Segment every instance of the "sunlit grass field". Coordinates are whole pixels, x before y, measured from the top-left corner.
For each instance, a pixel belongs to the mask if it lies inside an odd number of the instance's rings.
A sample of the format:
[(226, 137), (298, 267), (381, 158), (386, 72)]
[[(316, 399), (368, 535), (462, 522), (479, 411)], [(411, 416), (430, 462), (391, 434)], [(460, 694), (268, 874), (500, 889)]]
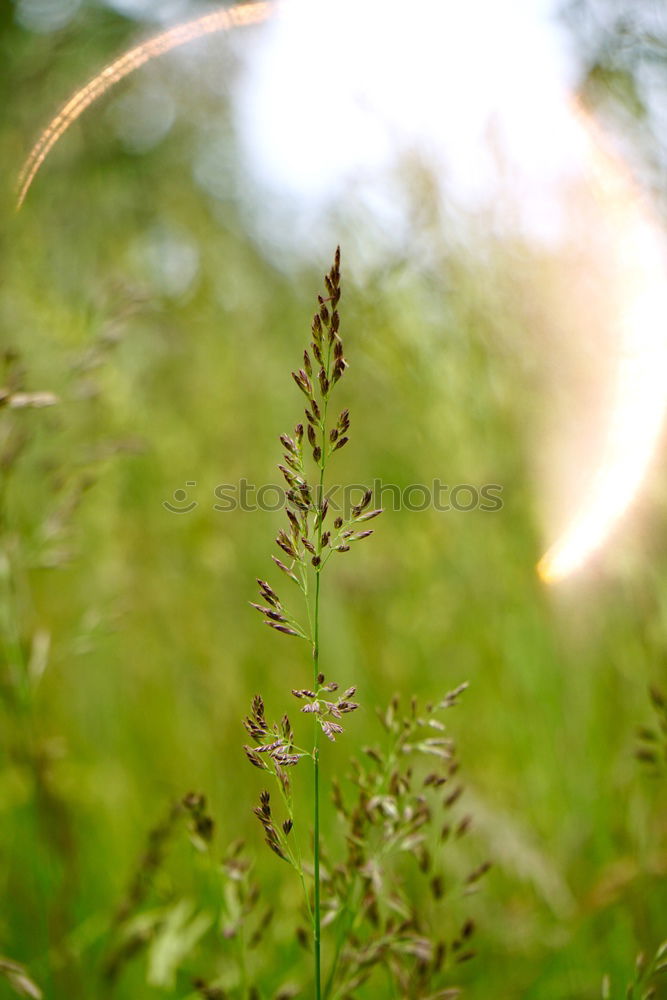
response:
[[(667, 501), (659, 464), (635, 510), (592, 570), (556, 589), (541, 585), (534, 570), (546, 542), (540, 481), (542, 433), (562, 411), (564, 433), (572, 432), (568, 377), (574, 363), (540, 329), (556, 266), (546, 255), (484, 237), (484, 220), (454, 242), (433, 233), (412, 253), (389, 247), (341, 212), (299, 257), (260, 242), (231, 181), (229, 197), (217, 202), (195, 185), (186, 152), (195, 126), (180, 118), (167, 140), (142, 157), (124, 153), (109, 131), (107, 109), (83, 123), (45, 171), (19, 216), (13, 212), (13, 182), (27, 143), (54, 105), (48, 73), (59, 98), (125, 36), (122, 19), (88, 11), (98, 30), (84, 53), (66, 33), (59, 46), (18, 29), (5, 9), (2, 24), (3, 163), (1, 346), (18, 354), (26, 391), (56, 393), (56, 406), (2, 411), (2, 629), (0, 813), (0, 954), (25, 966), (48, 999), (189, 997), (197, 976), (211, 976), (235, 960), (236, 942), (221, 935), (216, 920), (226, 901), (215, 862), (241, 837), (275, 919), (249, 961), (266, 997), (293, 983), (308, 996), (309, 960), (297, 943), (299, 888), (266, 849), (252, 811), (263, 782), (244, 760), (242, 719), (257, 689), (282, 713), (292, 687), (308, 683), (309, 660), (300, 646), (261, 627), (250, 607), (257, 576), (267, 578), (280, 512), (214, 509), (220, 484), (278, 482), (279, 434), (298, 418), (302, 401), (288, 374), (299, 362), (317, 291), (337, 240), (343, 249), (342, 322), (350, 368), (339, 395), (352, 414), (352, 437), (336, 468), (341, 482), (501, 484), (502, 511), (386, 510), (373, 540), (326, 575), (323, 627), (324, 670), (356, 688), (363, 709), (349, 720), (345, 743), (323, 749), (323, 772), (345, 777), (351, 755), (383, 739), (374, 712), (394, 695), (434, 700), (465, 680), (471, 685), (447, 725), (458, 744), (471, 832), (444, 867), (494, 863), (475, 895), (445, 894), (442, 921), (473, 913), (476, 957), (450, 974), (472, 1000), (582, 1000), (599, 996), (604, 973), (610, 975), (613, 997), (623, 997), (638, 953), (652, 954), (667, 934), (665, 782), (636, 760), (637, 728), (654, 720), (646, 687), (665, 683)], [(188, 791), (205, 793), (217, 830), (209, 853), (196, 850), (181, 823), (142, 907), (146, 912), (185, 900), (212, 922), (198, 943), (161, 978), (142, 953), (128, 960), (112, 988), (103, 976), (118, 912), (150, 832)], [(148, 247), (182, 239), (195, 250), (193, 279), (183, 289)], [(180, 489), (198, 506), (180, 514), (166, 509)], [(360, 997), (386, 997), (384, 982), (371, 980)], [(325, 805), (325, 836), (339, 837), (333, 812)], [(11, 984), (0, 980), (0, 996), (14, 996)]]

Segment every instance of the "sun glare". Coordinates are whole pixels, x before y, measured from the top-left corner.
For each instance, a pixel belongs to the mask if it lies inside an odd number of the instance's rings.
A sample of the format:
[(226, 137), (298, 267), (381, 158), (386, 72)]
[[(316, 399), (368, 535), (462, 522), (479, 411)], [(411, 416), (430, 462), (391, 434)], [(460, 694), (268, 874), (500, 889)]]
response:
[(607, 150), (597, 127), (583, 111), (573, 108), (573, 116), (585, 139), (588, 182), (612, 237), (611, 264), (607, 288), (611, 316), (615, 317), (612, 335), (617, 347), (615, 378), (604, 445), (593, 481), (567, 528), (538, 563), (540, 577), (550, 584), (563, 579), (582, 567), (600, 549), (635, 498), (656, 451), (667, 409), (667, 258), (665, 238), (629, 171)]
[[(488, 0), (452, 5), (429, 0), (345, 0), (284, 0), (268, 31), (255, 41), (245, 86), (238, 101), (240, 130), (252, 170), (274, 189), (288, 188), (302, 204), (321, 205), (341, 195), (352, 176), (363, 174), (375, 196), (381, 188), (377, 177), (391, 166), (401, 148), (418, 148), (447, 180), (446, 194), (473, 208), (499, 193), (498, 165), (488, 140), (490, 125), (499, 130), (519, 182), (522, 222), (533, 237), (553, 237), (562, 223), (557, 190), (577, 173), (596, 201), (612, 244), (609, 289), (613, 330), (609, 331), (615, 377), (604, 443), (590, 487), (563, 532), (537, 565), (541, 579), (552, 584), (579, 570), (604, 543), (637, 494), (656, 449), (667, 406), (667, 264), (662, 233), (621, 160), (607, 150), (593, 122), (567, 95), (568, 63), (557, 40), (547, 1), (521, 0), (507, 7)], [(199, 37), (268, 19), (276, 4), (253, 2), (223, 9), (167, 30), (121, 55), (72, 96), (38, 139), (21, 172), (17, 204), (21, 206), (49, 152), (81, 114), (111, 87), (150, 60)], [(326, 107), (330, 118), (322, 126), (335, 136), (322, 156), (312, 156), (313, 143), (322, 142), (318, 124)]]

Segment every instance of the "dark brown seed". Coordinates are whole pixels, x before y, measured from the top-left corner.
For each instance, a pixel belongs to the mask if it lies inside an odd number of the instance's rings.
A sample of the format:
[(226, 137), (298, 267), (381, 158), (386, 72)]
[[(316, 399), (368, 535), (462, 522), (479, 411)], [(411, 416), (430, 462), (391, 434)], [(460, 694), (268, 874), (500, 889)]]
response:
[(419, 855), (418, 859), (418, 863), (420, 870), (424, 873), (428, 873), (431, 867), (431, 859), (429, 851), (425, 848), (422, 848)]
[(330, 741), (335, 742), (336, 735), (343, 733), (343, 727), (333, 722), (320, 718), (318, 720), (325, 735)]
[(359, 515), (357, 520), (361, 522), (369, 520), (374, 518), (378, 516), (383, 513), (383, 509), (379, 508)]
[(278, 468), (287, 482), (288, 486), (293, 487), (295, 486), (296, 482), (295, 476), (283, 465), (279, 464)]
[(444, 806), (449, 809), (459, 798), (463, 792), (463, 786), (459, 785), (446, 797), (444, 801)]
[(283, 623), (288, 620), (283, 615), (276, 611), (269, 610), (265, 613), (268, 618), (275, 622)]
[(335, 451), (345, 446), (346, 443), (348, 443), (349, 439), (348, 437), (341, 437), (336, 443), (333, 449)]
[(266, 599), (269, 600), (271, 597), (275, 603), (280, 604), (280, 602), (277, 594), (270, 586), (267, 581), (262, 580), (257, 577), (257, 582)]
[(372, 498), (372, 489), (366, 489), (364, 493), (363, 497), (357, 508), (360, 512), (365, 510), (368, 506)]
[(250, 747), (244, 745), (243, 748), (247, 758), (251, 764), (259, 769), (268, 769), (268, 767), (260, 756)]
[(347, 366), (346, 362), (342, 357), (336, 360), (332, 376), (332, 382), (335, 384), (340, 378), (343, 374)]
[(255, 748), (258, 753), (267, 753), (271, 754), (277, 749), (284, 747), (284, 740), (281, 738), (271, 742), (267, 744), (264, 744)]
[(266, 728), (262, 727), (253, 719), (246, 717), (243, 721), (244, 726), (251, 738), (258, 742), (266, 735)]
[(456, 960), (459, 965), (470, 960), (474, 958), (476, 953), (472, 951), (468, 951), (458, 956), (457, 960)]
[(287, 858), (281, 849), (278, 843), (271, 838), (267, 836), (266, 841), (267, 844), (271, 849), (275, 853), (283, 860), (287, 861)]
[(276, 544), (289, 556), (294, 559), (297, 559), (297, 554), (291, 542), (283, 531), (276, 539)]
[[(446, 944), (440, 940), (437, 944), (433, 960), (433, 967), (436, 972), (440, 971), (446, 956)], [(452, 999), (458, 995), (458, 993), (452, 993)], [(440, 998), (442, 1000), (446, 1000), (446, 994)]]
[(279, 765), (286, 766), (295, 766), (299, 761), (302, 755), (296, 754), (287, 754), (276, 752), (271, 755), (273, 760)]
[(480, 880), (491, 868), (491, 861), (486, 861), (466, 877), (466, 884), (472, 884)]
[(254, 608), (259, 611), (263, 615), (268, 615), (271, 609), (255, 603), (253, 602), (249, 602), (250, 606)]
[(312, 388), (308, 382), (303, 380), (300, 376), (300, 373), (292, 372), (292, 376), (296, 384), (305, 395), (309, 397), (312, 395)]
[(469, 830), (472, 823), (472, 818), (470, 815), (466, 815), (461, 821), (456, 829), (456, 837), (462, 837)]
[(287, 499), (302, 512), (308, 510), (309, 506), (307, 502), (302, 497), (300, 493), (296, 493), (293, 489), (287, 492)]
[(265, 625), (266, 624), (278, 631), (286, 635), (299, 637), (299, 633), (285, 625), (278, 624), (272, 621), (265, 621)]

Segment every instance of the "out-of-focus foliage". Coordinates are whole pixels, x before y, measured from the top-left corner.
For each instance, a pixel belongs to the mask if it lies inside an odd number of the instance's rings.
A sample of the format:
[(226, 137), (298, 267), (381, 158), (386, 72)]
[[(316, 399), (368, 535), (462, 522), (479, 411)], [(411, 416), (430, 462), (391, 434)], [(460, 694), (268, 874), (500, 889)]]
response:
[[(33, 980), (49, 999), (187, 997), (197, 979), (216, 975), (233, 988), (241, 918), (260, 884), (262, 900), (247, 918), (252, 936), (268, 906), (275, 915), (251, 957), (251, 968), (272, 991), (305, 981), (303, 954), (293, 934), (299, 889), (278, 877), (251, 812), (262, 783), (243, 760), (241, 718), (258, 687), (277, 709), (309, 673), (292, 645), (260, 627), (247, 603), (266, 568), (280, 513), (216, 510), (221, 484), (276, 482), (280, 430), (292, 424), (301, 400), (289, 379), (332, 248), (328, 229), (308, 266), (253, 238), (246, 216), (249, 195), (235, 159), (227, 93), (236, 57), (221, 39), (147, 68), (94, 108), (55, 152), (19, 216), (13, 210), (13, 177), (36, 131), (71, 90), (136, 37), (136, 24), (117, 11), (82, 1), (58, 30), (38, 31), (24, 13), (41, 5), (26, 2), (0, 5), (2, 217), (0, 332), (11, 392), (55, 394), (53, 405), (0, 408), (2, 670), (0, 696), (0, 951), (9, 964), (0, 995), (36, 995)], [(363, 705), (386, 705), (395, 691), (434, 700), (463, 680), (471, 686), (452, 721), (466, 778), (465, 810), (473, 815), (470, 848), (495, 864), (475, 902), (477, 959), (460, 967), (467, 996), (567, 1000), (595, 996), (605, 972), (613, 983), (630, 981), (636, 952), (653, 953), (667, 932), (665, 792), (634, 760), (636, 727), (646, 721), (648, 682), (664, 683), (667, 546), (664, 481), (656, 474), (640, 519), (626, 524), (595, 572), (553, 594), (540, 587), (533, 568), (541, 552), (534, 459), (549, 401), (568, 411), (567, 364), (554, 377), (546, 368), (554, 263), (547, 254), (494, 238), (481, 218), (467, 244), (453, 241), (425, 184), (420, 211), (444, 223), (429, 233), (428, 263), (389, 249), (384, 258), (340, 208), (345, 292), (341, 308), (350, 368), (344, 391), (354, 424), (354, 443), (340, 459), (340, 479), (353, 482), (502, 484), (504, 506), (496, 513), (388, 510), (374, 544), (330, 574), (323, 626), (324, 665), (344, 684), (355, 682)], [(180, 807), (164, 843), (156, 832), (190, 788), (205, 791), (215, 834)], [(349, 725), (349, 754), (376, 738), (371, 708)], [(158, 926), (159, 933), (109, 976), (116, 949)], [(130, 913), (122, 907), (151, 849), (160, 856)], [(324, 750), (324, 765), (347, 774), (343, 755)], [(148, 137), (140, 124), (145, 112), (155, 128)]]
[(561, 7), (562, 19), (569, 29), (579, 56), (579, 89), (583, 100), (616, 129), (618, 142), (634, 160), (634, 168), (644, 179), (664, 213), (664, 174), (667, 157), (664, 126), (667, 91), (665, 72), (667, 65), (667, 15), (662, 5), (648, 0), (636, 0), (632, 3), (600, 0), (566, 0)]

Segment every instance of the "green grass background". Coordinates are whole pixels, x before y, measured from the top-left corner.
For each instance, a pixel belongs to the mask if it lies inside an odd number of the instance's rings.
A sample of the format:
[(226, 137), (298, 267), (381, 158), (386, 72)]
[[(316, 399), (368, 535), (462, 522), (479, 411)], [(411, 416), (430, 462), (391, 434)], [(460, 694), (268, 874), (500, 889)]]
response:
[[(638, 951), (654, 948), (667, 934), (665, 791), (633, 760), (636, 727), (651, 718), (646, 684), (665, 679), (665, 478), (656, 470), (638, 509), (591, 572), (556, 592), (544, 589), (534, 571), (544, 544), (536, 455), (542, 430), (560, 408), (568, 429), (570, 358), (554, 376), (556, 345), (540, 335), (555, 262), (488, 236), (482, 219), (464, 247), (431, 232), (428, 255), (377, 251), (377, 238), (346, 217), (313, 237), (309, 262), (287, 258), (260, 243), (234, 190), (243, 183), (232, 162), (228, 197), (216, 202), (193, 182), (189, 151), (207, 114), (227, 121), (226, 100), (199, 94), (202, 122), (188, 121), (185, 97), (170, 136), (143, 157), (125, 152), (109, 129), (108, 100), (75, 128), (40, 176), (22, 214), (13, 213), (13, 178), (31, 138), (62, 97), (134, 36), (127, 21), (90, 5), (62, 32), (42, 37), (19, 28), (7, 4), (0, 15), (2, 112), (2, 343), (20, 350), (30, 388), (54, 390), (61, 400), (52, 410), (17, 412), (30, 442), (9, 482), (3, 545), (14, 569), (3, 575), (3, 633), (15, 630), (26, 657), (36, 630), (51, 634), (50, 661), (26, 708), (17, 711), (4, 670), (0, 778), (0, 952), (26, 964), (51, 1000), (102, 996), (98, 971), (107, 929), (150, 827), (191, 787), (205, 791), (218, 824), (216, 851), (239, 835), (248, 841), (270, 901), (288, 912), (297, 890), (263, 846), (251, 810), (262, 782), (243, 762), (241, 719), (255, 690), (282, 713), (292, 686), (307, 683), (309, 664), (301, 646), (263, 629), (249, 607), (256, 575), (276, 581), (268, 563), (279, 514), (213, 511), (217, 483), (275, 481), (279, 433), (294, 425), (302, 403), (288, 373), (298, 362), (336, 231), (343, 246), (343, 330), (350, 367), (338, 398), (352, 413), (351, 445), (337, 462), (340, 481), (501, 483), (505, 505), (499, 513), (386, 512), (372, 541), (338, 562), (324, 580), (324, 669), (344, 684), (356, 683), (364, 710), (351, 721), (346, 739), (326, 754), (325, 767), (344, 772), (349, 754), (378, 737), (372, 709), (395, 693), (433, 698), (465, 680), (471, 687), (449, 724), (460, 745), (473, 828), (469, 849), (472, 860), (494, 859), (494, 868), (474, 902), (478, 957), (457, 976), (473, 999), (571, 1000), (597, 997), (603, 972), (610, 973), (620, 998)], [(199, 252), (198, 276), (184, 296), (164, 295), (139, 246), (157, 228), (186, 233)], [(194, 851), (180, 843), (161, 878), (159, 892), (213, 900), (217, 888)], [(188, 962), (173, 991), (152, 988), (138, 959), (116, 986), (118, 998), (188, 996)], [(264, 948), (264, 961), (305, 980), (304, 961), (281, 920)], [(60, 533), (53, 531), (53, 512), (88, 474), (94, 480)], [(162, 506), (189, 479), (198, 508), (177, 516)], [(34, 753), (46, 760), (48, 800), (34, 774)], [(354, 267), (375, 238), (371, 265), (356, 275)], [(167, 69), (148, 70), (167, 85)]]

